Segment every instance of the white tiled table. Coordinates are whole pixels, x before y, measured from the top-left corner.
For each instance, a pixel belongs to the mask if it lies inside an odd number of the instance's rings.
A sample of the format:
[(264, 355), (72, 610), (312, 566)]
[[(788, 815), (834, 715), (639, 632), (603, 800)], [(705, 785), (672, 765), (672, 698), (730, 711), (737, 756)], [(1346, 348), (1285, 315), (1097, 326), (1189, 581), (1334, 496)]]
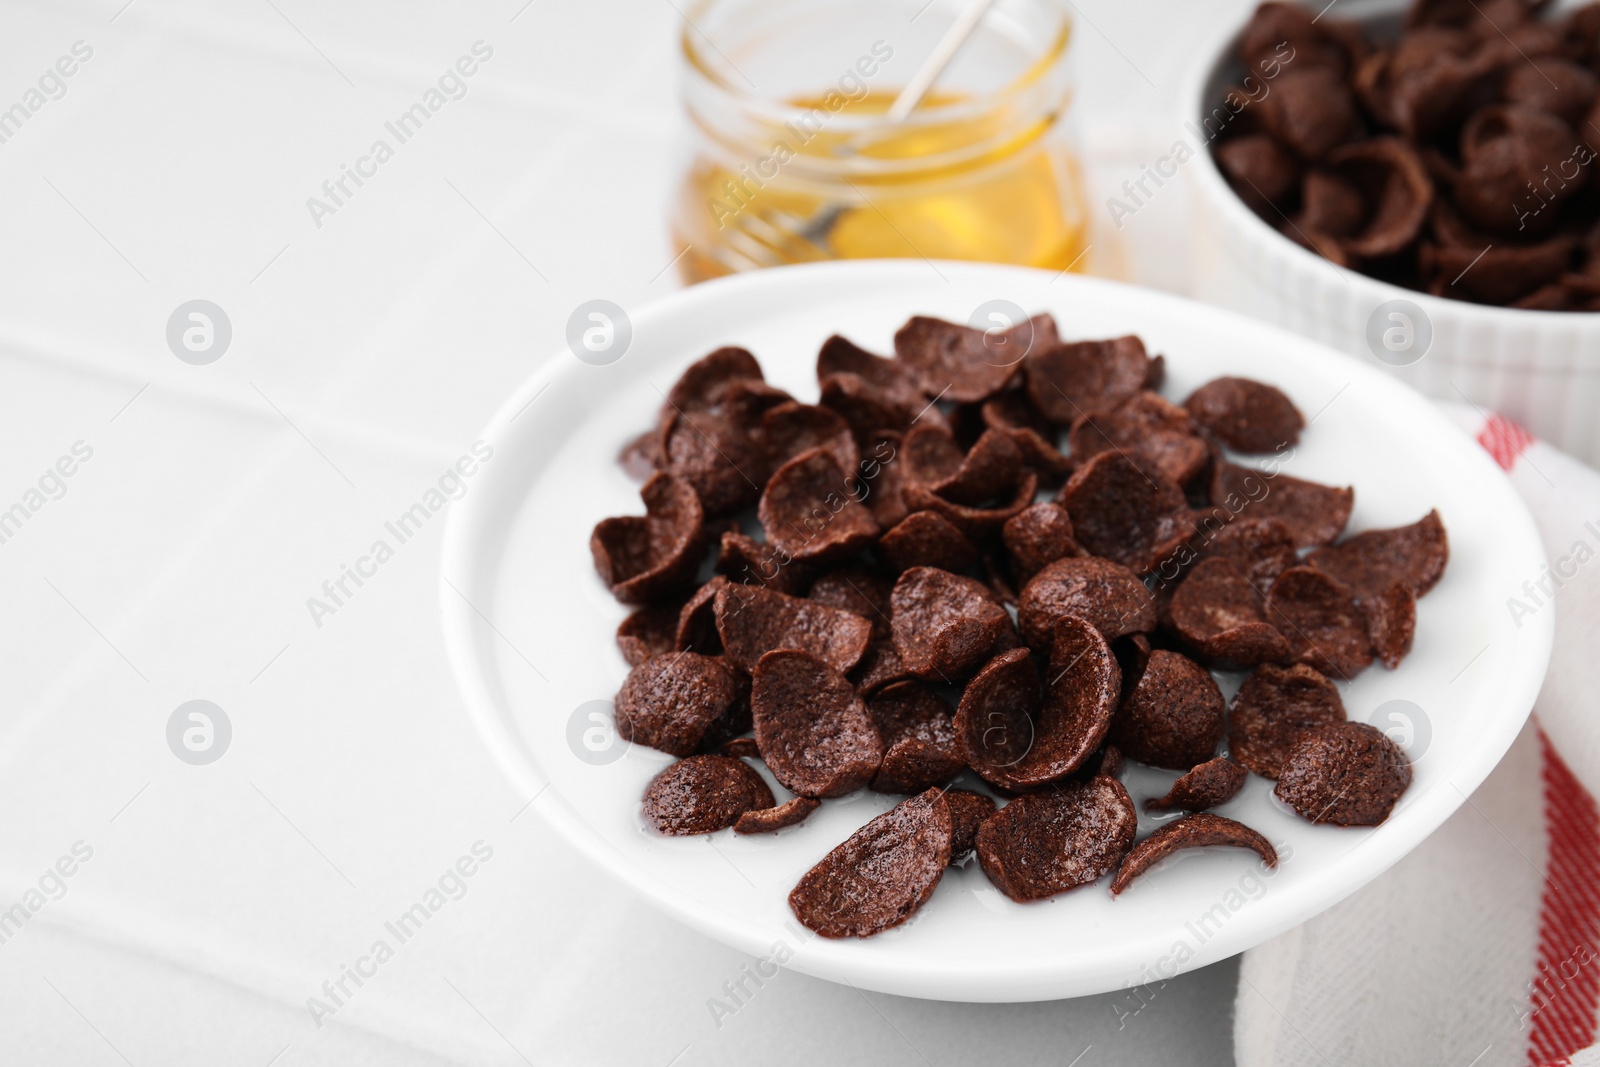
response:
[[(305, 606), (457, 457), (508, 390), (559, 347), (569, 310), (595, 296), (633, 307), (676, 286), (663, 221), (675, 144), (674, 37), (680, 18), (669, 0), (525, 0), (450, 5), (292, 0), (13, 2), (0, 9), (0, 108), (8, 107), (79, 40), (94, 53), (0, 148), (6, 223), (0, 259), (0, 510), (11, 507), (78, 441), (94, 453), (0, 548), (0, 911), (17, 901), (79, 840), (94, 853), (0, 950), (0, 1062), (64, 1064), (685, 1064), (785, 1062), (1230, 1063), (1231, 964), (1173, 981), (1132, 1017), (1125, 996), (1017, 1006), (945, 1005), (873, 995), (786, 973), (718, 1027), (705, 1004), (746, 959), (654, 913), (560, 842), (501, 780), (470, 730), (446, 667), (436, 621), (436, 563), (444, 518), (435, 518), (320, 628)], [(1174, 87), (1196, 31), (1240, 4), (1097, 0), (1081, 4), (1079, 125), (1096, 180), (1113, 187), (1163, 144)], [(478, 840), (494, 858), (319, 1029), (305, 1005)], [(466, 87), (319, 227), (305, 205), (478, 40), (494, 50)], [(1095, 257), (1142, 281), (1182, 286), (1182, 192), (1177, 190), (1121, 233), (1098, 236)], [(197, 697), (224, 707), (235, 731), (227, 756), (204, 768), (180, 763), (164, 740), (171, 711)], [(194, 297), (225, 308), (234, 338), (220, 362), (191, 367), (166, 349), (167, 316)]]

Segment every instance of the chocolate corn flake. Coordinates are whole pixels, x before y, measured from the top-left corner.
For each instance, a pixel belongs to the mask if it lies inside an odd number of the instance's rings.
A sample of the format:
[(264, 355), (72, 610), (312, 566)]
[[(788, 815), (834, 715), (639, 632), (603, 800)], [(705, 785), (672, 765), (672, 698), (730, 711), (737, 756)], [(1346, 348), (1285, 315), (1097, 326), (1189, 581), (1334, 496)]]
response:
[(1229, 448), (1246, 453), (1268, 453), (1298, 442), (1304, 418), (1289, 398), (1275, 387), (1246, 378), (1222, 377), (1208, 382), (1189, 396), (1184, 406), (1196, 422)]
[(774, 807), (745, 811), (732, 826), (735, 833), (746, 835), (750, 834), (771, 833), (800, 823), (821, 806), (821, 801), (806, 797), (795, 797)]
[(916, 567), (902, 573), (891, 594), (891, 628), (895, 647), (905, 667), (918, 677), (950, 683), (966, 678), (997, 651), (1015, 644), (1015, 630), (1006, 611), (982, 583), (931, 567)]
[(756, 740), (765, 763), (779, 782), (798, 795), (821, 799), (843, 796), (869, 783), (883, 756), (883, 743), (867, 707), (848, 680), (826, 662), (806, 652), (782, 650), (763, 655), (752, 675), (751, 709)]
[(1258, 593), (1264, 597), (1278, 575), (1299, 562), (1297, 549), (1292, 532), (1278, 519), (1240, 518), (1211, 532), (1208, 523), (1202, 520), (1201, 527), (1211, 535), (1197, 545), (1195, 563), (1213, 558), (1225, 559), (1240, 568)]
[(911, 681), (888, 686), (867, 700), (867, 707), (884, 742), (885, 753), (870, 786), (877, 792), (912, 794), (947, 783), (965, 768), (962, 750), (957, 738), (952, 708), (923, 682)]
[(958, 864), (974, 851), (979, 825), (997, 811), (997, 804), (993, 798), (975, 791), (960, 789), (947, 789), (943, 793), (952, 817), (951, 865)]
[(1311, 727), (1302, 733), (1284, 762), (1274, 794), (1311, 822), (1348, 826), (1375, 826), (1385, 821), (1413, 778), (1410, 762), (1401, 748), (1381, 731), (1365, 723), (1339, 722)]
[(726, 531), (721, 536), (715, 567), (717, 572), (738, 583), (760, 585), (791, 595), (800, 595), (810, 579), (811, 571), (807, 564), (790, 559), (783, 551), (768, 543), (758, 541), (739, 531)]
[(674, 651), (677, 623), (681, 606), (675, 602), (637, 609), (629, 614), (617, 628), (616, 639), (619, 648), (630, 667), (635, 667), (651, 658)]
[(1108, 739), (1131, 759), (1148, 765), (1172, 769), (1188, 770), (1210, 759), (1224, 736), (1225, 701), (1211, 673), (1179, 653), (1162, 650), (1151, 651), (1143, 672), (1111, 718)]
[(749, 728), (749, 679), (722, 658), (686, 652), (655, 657), (632, 669), (617, 695), (614, 714), (619, 737), (682, 757), (714, 747)]
[(1334, 545), (1317, 550), (1308, 557), (1308, 563), (1336, 578), (1361, 598), (1381, 594), (1397, 581), (1403, 583), (1418, 597), (1427, 593), (1443, 574), (1449, 558), (1448, 537), (1435, 509), (1413, 524), (1390, 529), (1365, 531)]
[(760, 759), (759, 747), (752, 736), (733, 738), (724, 742), (717, 751), (722, 755), (750, 759)]
[(672, 764), (653, 779), (645, 790), (643, 808), (644, 819), (659, 833), (671, 836), (708, 834), (733, 826), (744, 812), (772, 807), (774, 799), (770, 789), (755, 770), (741, 760), (719, 755), (696, 755)]
[(1176, 810), (1201, 811), (1226, 803), (1238, 794), (1245, 784), (1248, 774), (1245, 768), (1224, 757), (1217, 757), (1197, 765), (1177, 779), (1164, 797), (1146, 799), (1144, 808), (1152, 813)]
[(817, 563), (840, 560), (856, 554), (876, 542), (880, 527), (869, 509), (858, 500), (830, 451), (815, 448), (787, 462), (772, 475), (760, 497), (758, 514), (768, 542), (794, 560)]
[(1040, 652), (1048, 652), (1052, 646), (1056, 621), (1067, 614), (1082, 617), (1110, 641), (1127, 634), (1154, 630), (1157, 622), (1154, 597), (1137, 575), (1121, 564), (1093, 556), (1063, 558), (1045, 565), (1026, 585), (1019, 596), (1018, 619), (1023, 638), (1029, 646)]
[(674, 642), (674, 651), (694, 651), (708, 655), (719, 654), (724, 650), (716, 619), (715, 602), (718, 593), (731, 584), (725, 576), (717, 575), (697, 590), (684, 604), (678, 613)]
[(956, 725), (969, 767), (993, 785), (1015, 791), (1037, 788), (1061, 780), (1077, 771), (1095, 752), (1107, 735), (1120, 691), (1120, 670), (1106, 642), (1094, 627), (1080, 618), (1068, 615), (1059, 621), (1043, 687), (1026, 649), (1011, 650), (993, 659), (968, 685), (957, 711)]
[(1278, 778), (1291, 750), (1305, 729), (1347, 719), (1337, 687), (1326, 677), (1308, 665), (1298, 664), (1287, 668), (1264, 664), (1247, 677), (1232, 700), (1228, 723), (1228, 745), (1231, 758), (1245, 768), (1271, 780)]
[(1049, 791), (1019, 796), (980, 825), (975, 848), (981, 867), (997, 889), (1014, 901), (1025, 902), (1044, 899), (1095, 881), (1116, 869), (1133, 845), (1138, 820), (1132, 801), (1122, 783), (1101, 775), (1083, 783), (1071, 783)]
[(1359, 603), (1373, 652), (1386, 668), (1394, 670), (1409, 652), (1413, 644), (1416, 621), (1416, 601), (1407, 583), (1396, 581), (1384, 592), (1364, 597)]
[(1151, 475), (1182, 486), (1203, 471), (1209, 460), (1208, 446), (1197, 436), (1195, 424), (1188, 412), (1164, 399), (1157, 393), (1145, 389), (1109, 412), (1086, 415), (1075, 421), (1069, 434), (1072, 460), (1081, 464), (1102, 453), (1119, 452)]
[(1325, 545), (1335, 540), (1347, 524), (1354, 500), (1353, 489), (1331, 487), (1281, 473), (1244, 467), (1222, 461), (1214, 465), (1210, 501), (1233, 515), (1254, 518), (1277, 519), (1288, 527), (1298, 548)]
[(589, 544), (597, 572), (619, 601), (632, 604), (650, 604), (684, 590), (693, 579), (703, 539), (704, 511), (694, 490), (686, 481), (658, 472), (639, 491), (648, 512), (645, 517), (629, 516), (604, 519), (594, 528)]
[(932, 567), (954, 572), (964, 571), (978, 562), (979, 554), (959, 529), (935, 511), (919, 511), (912, 514), (882, 536), (878, 543), (878, 552), (888, 567), (897, 572), (916, 567)]
[(1037, 475), (1030, 470), (1024, 472), (1008, 502), (990, 507), (975, 507), (954, 503), (918, 483), (905, 485), (903, 496), (906, 506), (914, 510), (932, 510), (940, 513), (974, 542), (980, 542), (988, 538), (1002, 527), (1004, 523), (1033, 503), (1038, 484)]
[(916, 372), (925, 394), (960, 403), (980, 402), (1001, 391), (1015, 377), (1025, 356), (1059, 344), (1055, 325), (1048, 315), (1040, 315), (1007, 330), (991, 333), (929, 317), (913, 317), (894, 335), (897, 358)]
[[(824, 405), (839, 411), (862, 434), (884, 428), (904, 432), (915, 422), (943, 422), (943, 415), (930, 406), (922, 391), (916, 372), (904, 362), (875, 355), (836, 335), (824, 342), (817, 359), (817, 378), (822, 387)], [(829, 379), (837, 379), (830, 389)]]
[(689, 366), (669, 390), (666, 399), (666, 410), (685, 412), (711, 410), (724, 404), (731, 384), (740, 380), (764, 381), (764, 374), (757, 358), (746, 349), (731, 346), (717, 349)]
[(868, 698), (883, 688), (896, 682), (911, 680), (914, 676), (905, 667), (894, 647), (892, 640), (885, 639), (872, 641), (857, 667), (848, 674), (861, 696)]
[(1219, 145), (1215, 151), (1218, 166), (1234, 191), (1246, 205), (1274, 225), (1278, 218), (1276, 204), (1288, 204), (1301, 178), (1301, 164), (1292, 153), (1267, 134), (1252, 134), (1233, 138)]
[(1116, 451), (1100, 454), (1076, 471), (1061, 493), (1060, 502), (1070, 514), (1076, 539), (1089, 552), (1125, 565), (1137, 573), (1155, 570), (1185, 544), (1195, 531), (1195, 520), (1182, 491), (1175, 483), (1143, 471), (1135, 461)]
[(857, 469), (860, 459), (859, 449), (851, 428), (842, 415), (826, 407), (802, 404), (790, 401), (770, 408), (762, 416), (762, 439), (765, 446), (769, 468), (775, 470), (800, 454), (816, 448), (823, 448), (830, 454), (841, 471), (850, 474)]
[(1435, 192), (1422, 158), (1414, 148), (1401, 138), (1383, 136), (1345, 145), (1330, 154), (1327, 165), (1362, 199), (1365, 220), (1355, 232), (1342, 235), (1339, 242), (1345, 254), (1356, 261), (1379, 259), (1399, 253), (1415, 241), (1429, 213)]
[(873, 640), (890, 636), (889, 615), (893, 582), (865, 566), (854, 564), (847, 564), (822, 574), (812, 582), (807, 599), (832, 607), (855, 613), (871, 622)]
[(719, 590), (714, 599), (716, 627), (729, 660), (746, 671), (752, 671), (764, 654), (776, 650), (795, 650), (815, 655), (841, 674), (850, 670), (862, 658), (871, 636), (872, 625), (862, 616), (807, 599), (795, 598), (763, 588), (730, 584)]
[(1308, 664), (1327, 675), (1350, 679), (1370, 665), (1373, 655), (1365, 618), (1346, 587), (1326, 573), (1311, 567), (1294, 567), (1282, 573), (1274, 583), (1266, 601), (1266, 613), (1287, 640), (1294, 660)]
[(1208, 812), (1193, 812), (1161, 827), (1135, 846), (1123, 860), (1111, 884), (1111, 894), (1116, 897), (1127, 888), (1131, 881), (1168, 856), (1180, 850), (1202, 847), (1232, 847), (1248, 849), (1258, 854), (1267, 868), (1276, 868), (1278, 861), (1276, 851), (1268, 840), (1258, 832), (1234, 820)]
[(699, 497), (707, 515), (716, 516), (731, 514), (756, 501), (767, 475), (766, 454), (744, 422), (719, 409), (672, 413), (663, 427), (661, 449), (666, 470), (691, 485)]
[(1073, 464), (1058, 448), (1056, 429), (1033, 404), (1024, 389), (1011, 389), (990, 398), (981, 405), (981, 419), (986, 427), (1007, 432), (1018, 446), (1025, 464), (1036, 472), (1044, 482), (1056, 484), (1069, 473)]
[(809, 870), (789, 894), (790, 909), (805, 927), (827, 938), (869, 937), (905, 922), (932, 894), (950, 861), (953, 830), (950, 809), (941, 790), (932, 789), (906, 800), (866, 824)]
[(1266, 611), (1248, 574), (1227, 558), (1210, 558), (1195, 565), (1173, 592), (1168, 612), (1172, 628), (1187, 646), (1208, 664), (1224, 668), (1244, 668), (1267, 662), (1287, 662), (1294, 657), (1294, 647)]
[(1069, 426), (1077, 419), (1113, 409), (1145, 388), (1152, 374), (1152, 364), (1141, 339), (1135, 335), (1106, 340), (1073, 342), (1047, 348), (1036, 348), (1023, 363), (1029, 399), (1050, 421), (1060, 426)]
[(1050, 563), (1062, 558), (1086, 556), (1086, 552), (1073, 537), (1071, 519), (1065, 509), (1053, 502), (1041, 502), (1030, 506), (1006, 522), (1002, 528), (1002, 539), (1011, 560), (1013, 572), (1019, 581), (1025, 583)]

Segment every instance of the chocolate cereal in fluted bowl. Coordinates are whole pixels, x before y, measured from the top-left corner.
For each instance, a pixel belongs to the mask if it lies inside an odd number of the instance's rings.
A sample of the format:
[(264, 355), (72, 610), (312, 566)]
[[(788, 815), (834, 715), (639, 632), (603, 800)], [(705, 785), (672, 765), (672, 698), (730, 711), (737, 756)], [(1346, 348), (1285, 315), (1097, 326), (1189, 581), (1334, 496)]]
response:
[[(1448, 539), (1436, 512), (1406, 526), (1347, 534), (1354, 489), (1298, 479), (1253, 461), (1315, 432), (1288, 396), (1267, 382), (1221, 377), (1178, 399), (1162, 395), (1165, 365), (1136, 337), (1064, 340), (1051, 317), (1039, 315), (994, 344), (981, 330), (919, 316), (902, 329), (888, 358), (832, 336), (817, 358), (819, 404), (766, 383), (755, 355), (724, 347), (694, 363), (668, 393), (651, 447), (629, 452), (657, 469), (641, 490), (647, 514), (601, 520), (590, 543), (600, 578), (633, 612), (617, 629), (618, 648), (632, 668), (615, 702), (622, 737), (680, 758), (652, 779), (642, 804), (645, 824), (666, 837), (723, 833), (771, 835), (805, 867), (788, 903), (803, 925), (828, 937), (869, 937), (906, 923), (936, 891), (947, 865), (975, 852), (983, 876), (1014, 902), (1039, 901), (1118, 874), (1112, 892), (1177, 848), (1245, 846), (1271, 863), (1274, 851), (1256, 831), (1203, 810), (1229, 802), (1255, 774), (1276, 779), (1279, 798), (1308, 820), (1372, 826), (1386, 818), (1411, 781), (1405, 752), (1377, 731), (1347, 722), (1335, 680), (1352, 679), (1375, 660), (1398, 666), (1416, 633), (1416, 604), (1448, 564)], [(1295, 109), (1335, 81), (1321, 74), (1285, 94), (1263, 135), (1314, 157), (1332, 175), (1360, 174), (1357, 155), (1324, 140)], [(862, 790), (910, 796), (819, 858), (808, 816)], [(1133, 797), (1120, 780), (1125, 761), (1184, 772), (1164, 793)], [(1139, 802), (1149, 810), (1192, 813), (1136, 843)], [(1325, 181), (1314, 195), (1325, 220), (1356, 202)], [(1228, 712), (1213, 672), (1250, 670)]]

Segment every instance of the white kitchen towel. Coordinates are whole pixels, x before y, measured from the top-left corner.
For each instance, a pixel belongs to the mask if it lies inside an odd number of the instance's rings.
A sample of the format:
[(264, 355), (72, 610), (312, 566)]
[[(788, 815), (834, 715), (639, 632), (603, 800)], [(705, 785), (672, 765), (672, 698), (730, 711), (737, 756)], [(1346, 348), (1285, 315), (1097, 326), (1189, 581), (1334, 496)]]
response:
[(1600, 641), (1600, 473), (1533, 438), (1514, 422), (1462, 406), (1451, 410), (1461, 425), (1496, 459), (1528, 504), (1543, 536), (1550, 564), (1506, 600), (1513, 618), (1553, 609), (1557, 624), (1552, 661), (1532, 719), (1497, 770), (1427, 842), (1366, 888), (1308, 923), (1244, 954), (1235, 1015), (1236, 1060), (1241, 1067), (1362, 1064), (1533, 1065), (1600, 1064), (1596, 1017), (1600, 999), (1600, 765)]

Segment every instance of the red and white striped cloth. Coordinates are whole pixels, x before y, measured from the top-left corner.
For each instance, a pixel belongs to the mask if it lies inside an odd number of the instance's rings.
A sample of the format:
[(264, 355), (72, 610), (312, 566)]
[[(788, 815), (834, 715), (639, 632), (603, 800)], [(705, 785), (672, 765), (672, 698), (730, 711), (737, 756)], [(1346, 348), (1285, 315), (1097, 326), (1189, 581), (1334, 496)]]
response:
[(1498, 769), (1436, 834), (1372, 884), (1316, 919), (1243, 955), (1235, 1020), (1236, 1059), (1240, 1067), (1419, 1064), (1477, 1067), (1600, 1065), (1596, 1014), (1600, 1003), (1600, 733), (1600, 473), (1536, 440), (1517, 424), (1463, 407), (1451, 413), (1505, 469), (1538, 522), (1554, 572), (1533, 577), (1528, 593), (1556, 610), (1556, 638), (1550, 669), (1531, 720)]

